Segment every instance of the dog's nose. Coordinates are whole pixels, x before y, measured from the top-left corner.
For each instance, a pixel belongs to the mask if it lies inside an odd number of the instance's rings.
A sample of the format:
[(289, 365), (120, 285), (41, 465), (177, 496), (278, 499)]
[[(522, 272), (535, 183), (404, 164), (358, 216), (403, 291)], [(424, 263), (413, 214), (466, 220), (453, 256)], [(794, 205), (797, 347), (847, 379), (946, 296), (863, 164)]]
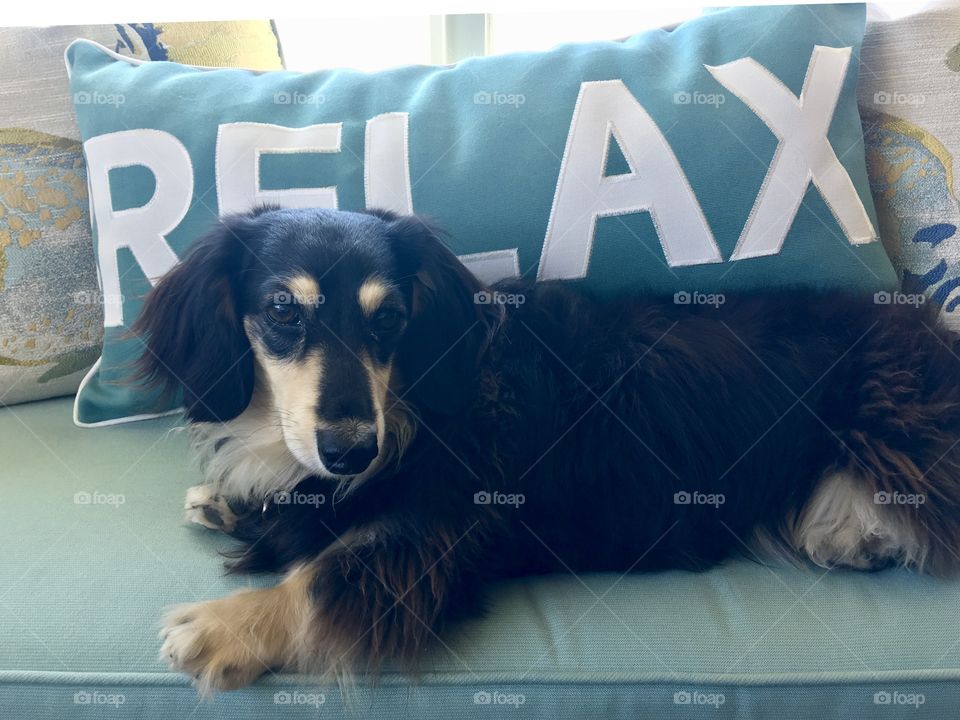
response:
[(318, 430), (317, 435), (317, 441), (319, 453), (324, 466), (329, 472), (339, 475), (356, 475), (364, 471), (376, 457), (378, 453), (376, 431), (369, 431), (358, 437), (347, 438), (331, 430)]

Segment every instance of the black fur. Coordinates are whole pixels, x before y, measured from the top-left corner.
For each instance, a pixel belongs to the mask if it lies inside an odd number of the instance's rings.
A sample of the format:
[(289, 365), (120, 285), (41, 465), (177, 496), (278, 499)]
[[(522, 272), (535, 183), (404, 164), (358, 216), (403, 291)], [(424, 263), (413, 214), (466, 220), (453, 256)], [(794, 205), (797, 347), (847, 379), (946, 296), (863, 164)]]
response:
[[(643, 296), (602, 299), (570, 284), (504, 282), (494, 290), (524, 297), (521, 305), (477, 304), (474, 295), (484, 289), (420, 220), (377, 213), (350, 247), (351, 259), (324, 269), (323, 287), (344, 289), (333, 301), (350, 303), (350, 293), (372, 269), (401, 287), (411, 321), (394, 349), (397, 378), (392, 402), (405, 403), (418, 418), (418, 433), (399, 461), (338, 500), (321, 506), (253, 503), (234, 534), (253, 544), (239, 554), (235, 570), (282, 570), (302, 561), (313, 563), (318, 647), (341, 647), (357, 667), (375, 666), (386, 657), (414, 661), (425, 643), (452, 619), (477, 612), (483, 588), (491, 580), (534, 573), (707, 568), (734, 554), (745, 554), (757, 534), (783, 539), (825, 473), (843, 471), (868, 492), (920, 493), (926, 498), (920, 506), (887, 508), (922, 536), (929, 548), (926, 569), (945, 573), (956, 567), (960, 543), (960, 372), (956, 338), (938, 325), (934, 308), (879, 303), (847, 293), (791, 288), (726, 295), (722, 305), (675, 304), (670, 298)], [(163, 375), (166, 365), (186, 380), (194, 421), (238, 413), (249, 397), (249, 368), (239, 370), (232, 398), (215, 378), (244, 342), (226, 331), (230, 313), (217, 313), (224, 332), (214, 332), (217, 301), (207, 301), (203, 318), (192, 305), (199, 293), (241, 282), (241, 251), (216, 252), (216, 236), (193, 252), (212, 257), (201, 267), (188, 261), (160, 284), (139, 322), (162, 366), (145, 356), (150, 371)], [(287, 261), (301, 263), (343, 246), (323, 234), (327, 216), (311, 217), (316, 232), (289, 238)], [(302, 211), (284, 211), (259, 215), (260, 237), (280, 238), (284, 224), (305, 222)], [(679, 492), (717, 496), (723, 504), (681, 504)], [(331, 481), (311, 477), (299, 490), (332, 494)], [(217, 358), (218, 369), (194, 367)], [(204, 408), (207, 396), (217, 401), (209, 415)], [(515, 503), (481, 502), (492, 495)], [(226, 223), (248, 231), (245, 219)]]
[(193, 246), (185, 259), (164, 276), (147, 297), (144, 306), (133, 327), (134, 333), (143, 336), (145, 348), (139, 363), (139, 376), (150, 384), (159, 386), (167, 397), (181, 391), (187, 412), (192, 420), (206, 422), (227, 420), (239, 414), (250, 401), (254, 381), (253, 362), (248, 341), (242, 327), (241, 279), (252, 261), (252, 248), (256, 243), (255, 213), (250, 216), (236, 216), (221, 224)]

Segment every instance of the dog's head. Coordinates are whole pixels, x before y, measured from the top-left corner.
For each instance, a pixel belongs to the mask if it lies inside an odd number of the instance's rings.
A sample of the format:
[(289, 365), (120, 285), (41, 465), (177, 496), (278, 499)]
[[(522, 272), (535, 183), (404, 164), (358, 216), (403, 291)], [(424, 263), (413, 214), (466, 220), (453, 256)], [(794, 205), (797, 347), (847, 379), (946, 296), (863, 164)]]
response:
[(320, 476), (340, 479), (364, 473), (376, 459), (394, 453), (387, 430), (390, 413), (401, 402), (419, 414), (453, 414), (462, 409), (475, 385), (478, 362), (495, 320), (490, 306), (474, 301), (482, 286), (443, 243), (435, 229), (421, 218), (396, 216), (385, 212), (355, 213), (319, 209), (297, 210), (264, 209), (226, 218), (150, 291), (134, 330), (145, 339), (140, 373), (170, 391), (182, 389), (188, 418), (197, 423), (224, 423), (245, 412), (254, 396), (276, 414), (287, 448), (304, 468)]

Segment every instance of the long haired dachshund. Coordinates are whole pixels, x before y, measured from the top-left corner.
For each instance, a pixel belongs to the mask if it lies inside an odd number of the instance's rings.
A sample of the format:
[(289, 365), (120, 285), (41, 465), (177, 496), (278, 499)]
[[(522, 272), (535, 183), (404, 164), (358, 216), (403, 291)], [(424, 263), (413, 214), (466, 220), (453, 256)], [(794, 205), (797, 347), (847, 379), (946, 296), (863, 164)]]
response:
[(241, 687), (272, 667), (324, 673), (375, 672), (385, 662), (408, 668), (450, 623), (482, 612), (485, 587), (493, 580), (539, 573), (709, 568), (729, 556), (778, 551), (824, 566), (869, 569), (898, 565), (944, 574), (957, 566), (960, 546), (960, 370), (955, 337), (937, 325), (933, 309), (835, 292), (788, 289), (730, 295), (707, 304), (652, 297), (598, 298), (571, 284), (506, 282), (487, 288), (460, 263), (428, 222), (391, 213), (265, 209), (226, 218), (154, 287), (135, 326), (145, 345), (140, 367), (144, 378), (181, 396), (207, 482), (187, 492), (188, 518), (246, 541), (232, 569), (286, 573), (276, 586), (176, 608), (165, 619), (163, 654), (172, 667), (194, 675), (202, 692)]

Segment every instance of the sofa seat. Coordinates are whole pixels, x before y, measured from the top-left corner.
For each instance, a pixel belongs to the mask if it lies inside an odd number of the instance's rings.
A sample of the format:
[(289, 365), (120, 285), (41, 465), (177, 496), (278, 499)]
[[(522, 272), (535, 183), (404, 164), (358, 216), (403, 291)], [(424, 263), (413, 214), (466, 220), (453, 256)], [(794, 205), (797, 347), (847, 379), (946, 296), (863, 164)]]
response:
[(895, 570), (872, 574), (773, 567), (738, 560), (706, 573), (668, 572), (643, 576), (556, 576), (506, 583), (496, 589), (489, 617), (463, 626), (434, 648), (416, 682), (390, 671), (374, 689), (360, 684), (346, 703), (338, 690), (292, 674), (272, 675), (246, 689), (201, 700), (186, 677), (170, 672), (157, 658), (159, 618), (165, 605), (212, 598), (271, 578), (225, 578), (219, 551), (231, 546), (227, 537), (182, 523), (184, 489), (199, 481), (173, 417), (93, 430), (73, 426), (70, 398), (0, 409), (0, 470), (2, 474), (0, 592), (0, 717), (7, 718), (387, 718), (747, 718), (768, 716), (824, 718), (955, 717), (960, 700), (960, 581), (935, 580)]

